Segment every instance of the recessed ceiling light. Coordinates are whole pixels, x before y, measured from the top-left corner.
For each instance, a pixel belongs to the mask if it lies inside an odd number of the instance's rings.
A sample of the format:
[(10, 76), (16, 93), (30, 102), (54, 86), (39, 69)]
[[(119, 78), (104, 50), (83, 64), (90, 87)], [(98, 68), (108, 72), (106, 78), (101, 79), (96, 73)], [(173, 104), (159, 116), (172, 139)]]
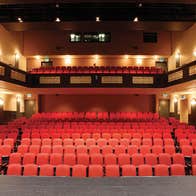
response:
[(60, 18), (58, 16), (55, 21), (56, 22), (61, 22)]
[(140, 3), (139, 2), (138, 7), (142, 7), (143, 5), (144, 4)]
[(100, 22), (100, 17), (97, 16), (96, 18), (96, 22)]
[(23, 21), (21, 17), (18, 17), (18, 20), (21, 24)]
[(138, 22), (139, 21), (138, 17), (135, 17), (133, 21), (136, 22)]
[(59, 8), (60, 7), (59, 4), (56, 4), (56, 8)]

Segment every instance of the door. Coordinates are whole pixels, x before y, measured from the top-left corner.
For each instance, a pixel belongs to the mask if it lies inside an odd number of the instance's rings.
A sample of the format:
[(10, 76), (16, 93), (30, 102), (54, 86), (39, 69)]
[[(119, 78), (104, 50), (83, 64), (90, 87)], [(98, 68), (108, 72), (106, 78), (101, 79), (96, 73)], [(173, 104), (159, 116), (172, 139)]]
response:
[(160, 101), (159, 99), (159, 114), (161, 117), (165, 117), (168, 118), (169, 116), (169, 105), (170, 101), (165, 99), (161, 99)]
[(32, 116), (35, 112), (36, 111), (35, 100), (25, 100), (25, 116), (28, 118)]

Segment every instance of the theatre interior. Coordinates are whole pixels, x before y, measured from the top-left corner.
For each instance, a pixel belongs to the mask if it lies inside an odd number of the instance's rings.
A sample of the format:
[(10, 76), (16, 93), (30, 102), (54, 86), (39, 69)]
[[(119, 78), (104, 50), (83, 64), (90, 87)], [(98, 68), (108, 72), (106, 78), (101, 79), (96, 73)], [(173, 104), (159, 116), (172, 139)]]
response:
[(33, 194), (35, 190), (39, 190), (37, 195), (91, 195), (117, 195), (121, 194), (132, 195), (195, 195), (196, 173), (196, 2), (192, 0), (166, 1), (155, 1), (151, 0), (135, 1), (128, 0), (120, 1), (99, 0), (95, 1), (75, 0), (64, 1), (56, 0), (22, 0), (0, 1), (0, 195), (19, 195)]

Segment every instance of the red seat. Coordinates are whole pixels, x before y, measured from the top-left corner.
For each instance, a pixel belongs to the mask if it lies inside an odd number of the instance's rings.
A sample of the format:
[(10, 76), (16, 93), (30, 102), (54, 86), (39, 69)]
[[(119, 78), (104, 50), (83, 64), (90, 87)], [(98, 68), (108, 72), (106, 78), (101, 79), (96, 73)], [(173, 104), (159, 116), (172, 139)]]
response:
[(69, 138), (65, 138), (63, 141), (63, 145), (65, 146), (69, 145), (73, 145), (73, 139)]
[(132, 165), (135, 165), (136, 166), (144, 164), (144, 156), (141, 154), (133, 154), (132, 157)]
[(136, 176), (136, 167), (133, 165), (127, 164), (129, 165), (123, 165), (121, 166), (122, 170), (122, 176)]
[(86, 166), (84, 165), (74, 165), (72, 168), (72, 176), (75, 177), (86, 177)]
[(84, 145), (84, 139), (78, 138), (74, 140), (74, 142), (76, 146), (81, 145), (81, 146)]
[(0, 155), (1, 153), (2, 157), (4, 156), (8, 157), (6, 156), (10, 156), (12, 147), (10, 146), (12, 145), (4, 145), (0, 146)]
[(152, 166), (150, 165), (144, 164), (146, 165), (139, 165), (138, 168), (138, 175), (141, 176), (152, 176)]
[(99, 154), (100, 152), (100, 147), (96, 145), (92, 145), (90, 146), (89, 147), (89, 152), (90, 156), (92, 154)]
[(28, 145), (21, 145), (19, 146), (18, 147), (18, 151), (17, 152), (21, 154), (22, 157), (26, 152), (27, 154), (29, 147)]
[(154, 166), (155, 172), (155, 176), (169, 176), (168, 166), (163, 164), (159, 164)]
[(70, 166), (68, 165), (60, 164), (56, 166), (56, 176), (70, 176)]
[(30, 164), (34, 164), (35, 163), (35, 159), (36, 155), (33, 153), (25, 153), (23, 157), (23, 165)]
[(53, 146), (58, 145), (62, 145), (62, 139), (60, 138), (56, 138), (54, 139), (53, 140)]
[(30, 138), (23, 138), (21, 141), (21, 145), (28, 145), (28, 147), (31, 143), (31, 142)]
[(75, 152), (75, 146), (71, 145), (66, 145), (68, 146), (64, 146), (64, 154), (70, 154), (70, 153), (74, 154)]
[(196, 176), (196, 165), (192, 165), (192, 175), (195, 176)]
[(118, 157), (118, 163), (120, 166), (125, 165), (131, 164), (130, 163), (130, 155), (126, 153), (124, 153), (117, 155)]
[(53, 141), (49, 138), (44, 138), (42, 141), (42, 145), (46, 145), (51, 146), (52, 142)]
[(102, 147), (102, 154), (104, 155), (113, 153), (113, 149), (111, 145), (106, 145)]
[(119, 144), (119, 140), (115, 138), (111, 138), (108, 140), (108, 144), (112, 146), (113, 148), (117, 145)]
[(119, 177), (120, 176), (119, 167), (118, 165), (106, 165), (105, 168), (105, 175), (108, 177)]
[(189, 145), (184, 145), (181, 147), (182, 153), (183, 155), (187, 157), (191, 157), (193, 153), (193, 147)]
[(52, 165), (46, 164), (45, 165), (41, 165), (40, 167), (40, 171), (39, 175), (42, 176), (53, 176), (54, 174), (54, 167)]
[(171, 164), (171, 155), (167, 153), (161, 153), (158, 155), (159, 159), (159, 164), (162, 164), (170, 166)]
[(21, 154), (19, 153), (11, 153), (9, 159), (9, 164), (21, 164)]
[(81, 154), (86, 153), (88, 152), (87, 147), (88, 146), (82, 145), (78, 145), (76, 148), (77, 155), (78, 154), (80, 154), (83, 153)]
[(130, 145), (129, 147), (128, 145), (127, 151), (130, 156), (132, 156), (134, 154), (138, 153), (138, 146), (134, 145)]
[(21, 174), (21, 169), (22, 169), (20, 164), (9, 164), (8, 167), (7, 171), (7, 175), (13, 175), (20, 176)]
[(184, 165), (178, 164), (174, 164), (172, 165), (171, 166), (171, 175), (174, 176), (182, 176), (180, 175), (184, 176), (185, 174), (185, 170)]
[(157, 164), (157, 155), (152, 153), (149, 153), (144, 156), (145, 158), (145, 164), (147, 164), (153, 166)]
[(52, 148), (52, 152), (54, 153), (58, 153), (63, 154), (63, 146), (61, 145), (54, 145)]
[(179, 153), (176, 153), (172, 155), (173, 163), (174, 164), (178, 164), (185, 165), (185, 162), (184, 155)]
[(62, 154), (58, 153), (54, 153), (50, 155), (50, 164), (56, 166), (62, 164)]
[(64, 164), (72, 166), (76, 164), (76, 155), (72, 153), (73, 154), (69, 153), (71, 154), (64, 154)]
[(92, 138), (88, 138), (87, 140), (86, 138), (86, 146), (89, 147), (96, 144), (96, 140)]
[(40, 151), (40, 146), (38, 145), (31, 145), (29, 148), (29, 152), (31, 153), (38, 154)]
[(40, 146), (41, 144), (41, 139), (37, 138), (33, 138), (32, 141), (32, 145), (36, 145)]
[(24, 164), (24, 168), (23, 175), (26, 176), (37, 176), (37, 174), (38, 166), (34, 164), (26, 164), (25, 166)]
[(104, 157), (104, 161), (105, 165), (113, 165), (117, 164), (117, 158), (115, 154), (106, 154)]
[(89, 177), (102, 177), (103, 175), (103, 169), (102, 165), (89, 165)]
[(48, 153), (38, 153), (37, 156), (37, 165), (43, 165), (48, 164), (49, 160), (49, 156)]
[(4, 145), (10, 145), (12, 148), (14, 145), (14, 139), (12, 138), (8, 138), (4, 139), (4, 143), (3, 141)]
[(42, 145), (41, 148), (41, 153), (46, 153), (50, 154), (51, 152), (51, 146), (49, 145)]
[(144, 155), (151, 152), (151, 147), (147, 145), (141, 145), (139, 149), (140, 149), (140, 153)]
[(114, 150), (116, 155), (118, 156), (119, 154), (126, 153), (126, 147), (123, 145), (118, 145), (116, 146), (115, 146)]
[(107, 145), (107, 140), (105, 138), (101, 138), (97, 140), (97, 145), (101, 148), (106, 145)]
[(175, 153), (175, 147), (172, 145), (165, 145), (164, 148), (165, 153), (167, 153), (171, 155)]
[(152, 153), (157, 154), (157, 155), (161, 153), (163, 153), (163, 147), (160, 145), (155, 145), (153, 146), (152, 147)]
[(163, 146), (163, 140), (160, 138), (154, 138), (153, 143), (155, 144), (153, 145), (158, 145)]
[(86, 153), (80, 153), (82, 154), (78, 154), (77, 157), (77, 164), (81, 165), (85, 165), (88, 166), (89, 164), (89, 155)]
[(96, 154), (91, 154), (90, 157), (91, 164), (102, 165), (103, 163), (103, 155), (99, 153), (94, 153)]

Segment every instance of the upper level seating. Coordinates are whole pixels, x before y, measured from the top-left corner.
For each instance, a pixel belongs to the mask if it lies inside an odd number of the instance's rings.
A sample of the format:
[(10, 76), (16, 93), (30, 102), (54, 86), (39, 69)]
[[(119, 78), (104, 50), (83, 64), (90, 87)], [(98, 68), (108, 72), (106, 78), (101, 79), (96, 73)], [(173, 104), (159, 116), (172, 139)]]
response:
[(129, 67), (123, 66), (96, 66), (98, 67), (90, 66), (58, 66), (54, 67), (46, 67), (34, 68), (29, 72), (32, 74), (162, 74), (164, 73), (163, 69), (158, 67), (136, 66), (127, 66)]

